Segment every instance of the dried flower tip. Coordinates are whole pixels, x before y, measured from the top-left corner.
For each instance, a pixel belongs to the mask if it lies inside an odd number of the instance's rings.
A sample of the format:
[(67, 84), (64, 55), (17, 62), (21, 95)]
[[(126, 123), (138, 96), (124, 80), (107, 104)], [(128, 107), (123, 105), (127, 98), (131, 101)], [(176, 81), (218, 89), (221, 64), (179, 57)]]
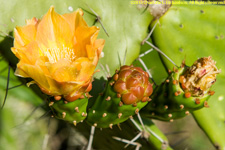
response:
[(216, 66), (216, 62), (210, 58), (212, 57), (210, 56), (208, 57), (204, 57), (199, 59), (189, 68), (188, 68), (180, 78), (179, 82), (181, 83), (182, 87), (185, 92), (190, 92), (191, 94), (191, 96), (198, 97), (198, 96), (202, 96), (207, 93), (216, 80), (216, 76), (222, 71), (220, 70), (218, 70)]
[(168, 10), (171, 6), (171, 3), (168, 3), (168, 1), (164, 0), (159, 3), (147, 3), (147, 2), (151, 1), (149, 0), (146, 2), (146, 0), (139, 0), (139, 4), (143, 4), (141, 6), (146, 8), (147, 6), (147, 9), (151, 14), (153, 17), (157, 19), (164, 15)]

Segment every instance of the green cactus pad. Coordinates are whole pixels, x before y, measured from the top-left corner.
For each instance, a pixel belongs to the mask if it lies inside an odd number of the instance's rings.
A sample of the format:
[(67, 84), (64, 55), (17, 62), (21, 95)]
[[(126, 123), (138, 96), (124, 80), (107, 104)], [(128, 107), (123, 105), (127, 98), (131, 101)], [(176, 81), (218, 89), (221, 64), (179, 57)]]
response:
[(53, 113), (54, 117), (67, 121), (74, 124), (75, 125), (80, 122), (81, 122), (86, 118), (87, 114), (86, 109), (88, 102), (88, 98), (86, 97), (82, 99), (78, 99), (72, 102), (69, 102), (62, 100), (57, 101), (52, 98), (49, 99), (52, 99), (48, 101), (49, 103), (49, 105)]

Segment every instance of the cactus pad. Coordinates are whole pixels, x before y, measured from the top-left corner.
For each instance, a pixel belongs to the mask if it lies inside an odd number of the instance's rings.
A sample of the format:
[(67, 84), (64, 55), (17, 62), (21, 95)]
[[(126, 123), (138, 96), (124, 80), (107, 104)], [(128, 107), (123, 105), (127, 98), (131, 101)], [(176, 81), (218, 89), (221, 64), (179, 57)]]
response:
[(58, 100), (57, 101), (55, 97), (54, 99), (51, 97), (48, 102), (53, 114), (56, 118), (64, 120), (74, 124), (75, 125), (80, 122), (83, 122), (87, 115), (86, 109), (88, 102), (88, 97), (84, 96), (83, 97), (85, 98), (81, 99), (78, 99), (72, 102), (68, 102), (68, 101), (62, 99)]

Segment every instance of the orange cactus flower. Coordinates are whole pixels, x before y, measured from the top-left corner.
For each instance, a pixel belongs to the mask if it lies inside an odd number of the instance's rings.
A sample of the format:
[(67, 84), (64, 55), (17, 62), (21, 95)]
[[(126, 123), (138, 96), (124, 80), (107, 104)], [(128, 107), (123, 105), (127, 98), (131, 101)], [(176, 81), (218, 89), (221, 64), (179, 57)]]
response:
[(34, 83), (38, 85), (42, 91), (46, 94), (57, 97), (58, 100), (61, 95), (68, 101), (73, 101), (84, 96), (83, 94), (90, 91), (92, 87), (92, 77), (105, 42), (103, 39), (97, 39), (99, 28), (94, 26), (89, 27), (83, 18), (83, 13), (81, 9), (69, 14), (60, 15), (55, 12), (52, 6), (44, 17), (39, 20), (35, 18), (26, 21), (26, 25), (22, 27), (16, 27), (14, 30), (15, 41), (14, 39), (14, 47), (12, 47), (12, 51), (19, 60), (15, 74), (16, 75), (22, 77), (28, 77), (34, 80), (27, 85)]

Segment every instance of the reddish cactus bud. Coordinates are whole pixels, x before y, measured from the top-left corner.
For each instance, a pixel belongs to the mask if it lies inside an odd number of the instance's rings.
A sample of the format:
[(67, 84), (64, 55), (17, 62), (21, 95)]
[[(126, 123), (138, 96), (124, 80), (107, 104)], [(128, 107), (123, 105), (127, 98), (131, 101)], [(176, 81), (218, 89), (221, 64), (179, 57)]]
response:
[(148, 74), (139, 67), (127, 66), (122, 66), (119, 71), (117, 75), (116, 73), (113, 78), (115, 80), (114, 89), (118, 94), (121, 94), (122, 99), (123, 103), (128, 105), (131, 104), (137, 103), (142, 100), (147, 98), (144, 97), (148, 97), (152, 94), (153, 90), (151, 83), (148, 80), (149, 77)]

